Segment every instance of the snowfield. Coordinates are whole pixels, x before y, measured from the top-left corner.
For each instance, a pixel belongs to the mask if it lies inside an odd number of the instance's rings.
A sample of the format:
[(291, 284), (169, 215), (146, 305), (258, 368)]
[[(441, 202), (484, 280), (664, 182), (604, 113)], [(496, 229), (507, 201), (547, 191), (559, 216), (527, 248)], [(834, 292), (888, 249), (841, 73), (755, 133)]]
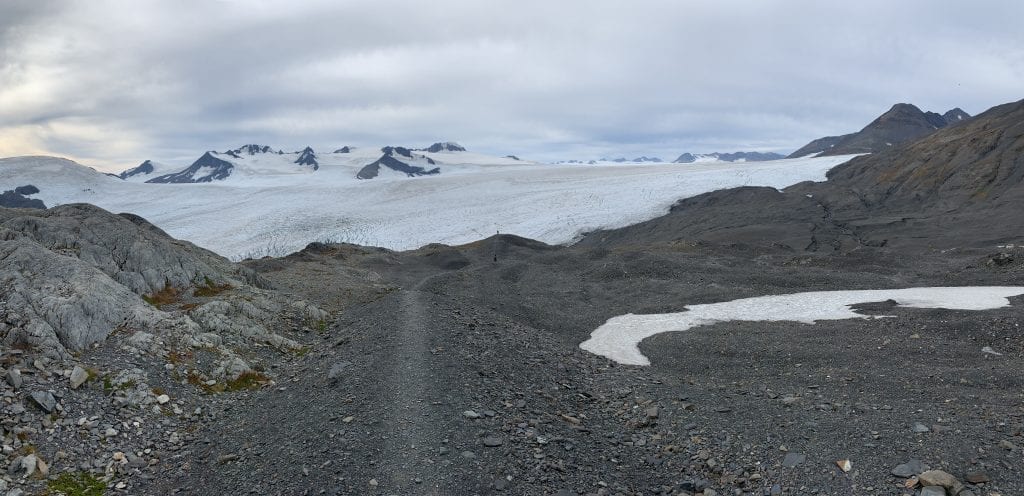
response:
[(685, 331), (696, 327), (731, 321), (787, 321), (813, 324), (822, 320), (865, 319), (874, 317), (857, 313), (851, 309), (852, 305), (893, 300), (900, 306), (914, 308), (941, 308), (957, 310), (983, 310), (1009, 306), (1009, 297), (1024, 294), (1024, 287), (925, 287), (889, 290), (822, 291), (748, 298), (717, 303), (685, 306), (685, 311), (676, 313), (639, 315), (628, 314), (612, 318), (593, 332), (589, 339), (579, 345), (582, 349), (627, 365), (650, 365), (649, 359), (640, 352), (638, 345), (642, 340), (660, 333)]
[(184, 239), (233, 259), (291, 253), (314, 241), (348, 242), (400, 250), (416, 248), (429, 243), (464, 244), (502, 231), (555, 244), (568, 243), (591, 230), (620, 227), (663, 215), (679, 199), (719, 189), (746, 185), (782, 188), (806, 180), (822, 181), (829, 169), (852, 158), (847, 156), (739, 163), (611, 165), (546, 165), (463, 152), (426, 153), (442, 168), (438, 176), (411, 177), (383, 168), (379, 177), (363, 181), (354, 177), (362, 165), (379, 157), (379, 148), (347, 154), (316, 154), (321, 167), (315, 171), (290, 163), (296, 155), (258, 157), (238, 166), (227, 180), (196, 184), (149, 184), (120, 180), (67, 160), (48, 157), (21, 157), (0, 159), (0, 190), (32, 183), (42, 191), (35, 195), (49, 206), (84, 201), (114, 212), (129, 212), (140, 215), (175, 237)]

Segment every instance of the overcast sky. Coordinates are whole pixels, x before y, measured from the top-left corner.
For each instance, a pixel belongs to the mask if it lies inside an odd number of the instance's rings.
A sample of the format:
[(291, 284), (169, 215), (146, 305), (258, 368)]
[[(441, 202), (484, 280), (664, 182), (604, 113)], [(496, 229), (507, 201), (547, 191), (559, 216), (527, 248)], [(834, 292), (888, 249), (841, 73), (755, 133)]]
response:
[(748, 150), (789, 152), (816, 137), (855, 131), (896, 102), (909, 102), (940, 113), (957, 105), (973, 115), (995, 105), (1024, 98), (1024, 2), (1018, 1), (683, 1), (520, 0), (292, 1), (98, 1), (1, 0), (0, 13), (0, 156), (49, 153), (108, 170), (120, 170), (150, 159), (186, 165), (208, 149), (224, 150), (252, 142), (292, 151), (310, 145), (322, 153), (346, 145), (401, 145), (421, 147), (436, 141), (458, 141), (471, 150), (541, 160), (651, 155), (673, 160), (679, 153)]

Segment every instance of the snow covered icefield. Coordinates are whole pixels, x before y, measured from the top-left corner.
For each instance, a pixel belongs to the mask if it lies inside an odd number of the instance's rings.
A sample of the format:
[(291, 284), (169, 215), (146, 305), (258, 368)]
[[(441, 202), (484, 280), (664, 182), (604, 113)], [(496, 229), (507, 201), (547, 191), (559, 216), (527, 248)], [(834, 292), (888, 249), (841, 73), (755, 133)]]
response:
[(570, 242), (586, 231), (620, 227), (663, 215), (679, 199), (719, 189), (741, 186), (767, 186), (781, 188), (806, 180), (823, 181), (827, 170), (852, 158), (847, 156), (739, 163), (584, 165), (486, 163), (472, 154), (469, 163), (446, 163), (437, 176), (409, 177), (395, 173), (368, 180), (357, 180), (355, 166), (329, 166), (312, 173), (238, 175), (219, 182), (191, 184), (150, 184), (122, 181), (67, 160), (45, 157), (0, 158), (0, 184), (3, 190), (30, 183), (42, 190), (36, 196), (49, 206), (77, 202), (88, 202), (114, 212), (131, 212), (142, 216), (175, 237), (184, 239), (235, 260), (249, 256), (282, 255), (298, 250), (313, 241), (348, 242), (400, 250), (416, 248), (429, 243), (462, 244), (489, 236), (499, 231), (557, 244)]
[(650, 365), (649, 359), (640, 352), (638, 345), (642, 340), (660, 333), (685, 331), (696, 327), (730, 321), (787, 321), (813, 324), (817, 321), (874, 317), (854, 312), (850, 307), (857, 304), (894, 300), (899, 306), (915, 308), (941, 308), (957, 310), (984, 310), (1009, 306), (1009, 297), (1024, 294), (1024, 287), (995, 287), (927, 287), (887, 290), (824, 291), (755, 297), (710, 304), (688, 305), (683, 312), (641, 315), (628, 314), (611, 318), (592, 333), (590, 338), (579, 345), (582, 349), (611, 359), (622, 364), (637, 365)]

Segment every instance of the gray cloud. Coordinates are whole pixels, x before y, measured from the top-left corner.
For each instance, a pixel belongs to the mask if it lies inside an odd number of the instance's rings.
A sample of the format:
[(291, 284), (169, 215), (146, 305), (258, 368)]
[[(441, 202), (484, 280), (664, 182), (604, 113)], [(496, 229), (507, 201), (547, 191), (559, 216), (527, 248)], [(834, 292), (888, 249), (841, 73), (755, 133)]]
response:
[(125, 168), (148, 158), (169, 161), (193, 159), (201, 151), (257, 141), (288, 149), (326, 149), (347, 144), (427, 144), (436, 140), (457, 140), (474, 150), (544, 159), (650, 154), (671, 158), (684, 151), (791, 150), (818, 136), (854, 131), (896, 102), (906, 101), (939, 112), (958, 105), (971, 113), (1018, 98), (1024, 74), (1024, 5), (1018, 2), (872, 1), (849, 3), (805, 1), (532, 1), (258, 1), (138, 1), (15, 1), (0, 2), (0, 154), (53, 153), (109, 169)]

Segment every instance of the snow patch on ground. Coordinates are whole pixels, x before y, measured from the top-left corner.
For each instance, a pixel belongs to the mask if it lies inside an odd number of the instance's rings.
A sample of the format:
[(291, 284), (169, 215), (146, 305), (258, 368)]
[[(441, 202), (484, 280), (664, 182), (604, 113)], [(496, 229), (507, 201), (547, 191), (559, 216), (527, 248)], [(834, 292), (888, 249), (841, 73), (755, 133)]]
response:
[(811, 324), (823, 320), (864, 319), (873, 317), (857, 313), (850, 306), (858, 304), (894, 300), (900, 306), (914, 308), (940, 308), (958, 310), (983, 310), (1009, 306), (1009, 297), (1024, 294), (1024, 287), (924, 287), (888, 290), (821, 291), (747, 298), (717, 303), (685, 306), (685, 311), (676, 313), (640, 315), (628, 314), (611, 318), (592, 333), (589, 339), (579, 345), (582, 349), (627, 365), (650, 365), (649, 359), (640, 352), (638, 346), (641, 341), (659, 333), (684, 331), (700, 326), (731, 321), (790, 321)]

